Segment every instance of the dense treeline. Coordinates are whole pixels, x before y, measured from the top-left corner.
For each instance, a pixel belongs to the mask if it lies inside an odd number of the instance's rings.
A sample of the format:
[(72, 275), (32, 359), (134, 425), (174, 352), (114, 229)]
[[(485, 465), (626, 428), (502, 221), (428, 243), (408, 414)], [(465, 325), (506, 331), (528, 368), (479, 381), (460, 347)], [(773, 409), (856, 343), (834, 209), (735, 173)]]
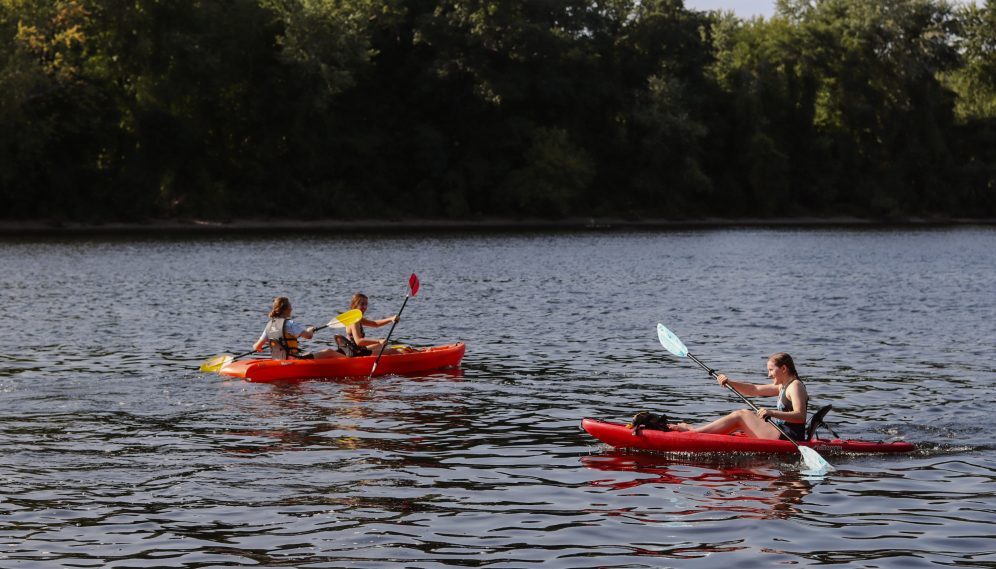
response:
[(136, 219), (165, 216), (392, 217), (397, 215), (462, 218), (477, 215), (535, 215), (754, 216), (815, 214), (996, 216), (996, 4), (952, 5), (940, 0), (778, 0), (775, 18), (742, 20), (730, 14), (693, 12), (674, 0), (0, 0), (0, 195), (3, 218)]

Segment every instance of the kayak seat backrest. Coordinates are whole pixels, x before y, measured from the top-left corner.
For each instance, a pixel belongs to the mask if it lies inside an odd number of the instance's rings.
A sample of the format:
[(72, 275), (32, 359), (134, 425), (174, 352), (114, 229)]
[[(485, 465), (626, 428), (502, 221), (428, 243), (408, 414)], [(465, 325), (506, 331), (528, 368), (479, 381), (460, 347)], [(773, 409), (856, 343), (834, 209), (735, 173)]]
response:
[(823, 419), (832, 408), (832, 404), (828, 404), (815, 413), (812, 417), (807, 430), (807, 440), (813, 440), (814, 436), (815, 436), (817, 427), (823, 425)]

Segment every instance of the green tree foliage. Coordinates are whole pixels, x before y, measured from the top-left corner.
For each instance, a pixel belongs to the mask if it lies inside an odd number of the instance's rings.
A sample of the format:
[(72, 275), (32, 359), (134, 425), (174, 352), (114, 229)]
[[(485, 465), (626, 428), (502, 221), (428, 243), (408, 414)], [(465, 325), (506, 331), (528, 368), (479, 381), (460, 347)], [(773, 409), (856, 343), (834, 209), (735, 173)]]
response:
[(942, 75), (946, 82), (958, 95), (955, 111), (960, 123), (957, 127), (956, 153), (963, 163), (954, 173), (958, 190), (956, 209), (963, 213), (996, 211), (996, 4), (988, 0), (981, 8), (974, 1), (960, 8), (957, 13), (963, 29), (955, 45), (963, 55), (963, 67)]
[[(708, 103), (718, 92), (705, 76), (705, 68), (714, 59), (703, 33), (710, 21), (706, 15), (685, 10), (680, 2), (668, 0), (640, 2), (619, 32), (614, 58), (617, 63), (623, 96), (617, 99), (613, 115), (618, 117), (615, 129), (600, 136), (616, 142), (613, 153), (605, 156), (608, 173), (601, 181), (605, 186), (625, 188), (624, 199), (615, 201), (616, 209), (676, 217), (692, 216), (697, 210), (696, 205), (709, 197), (712, 187), (711, 179), (702, 172), (703, 142), (710, 132)], [(602, 209), (611, 211), (613, 202), (602, 202)]]
[(855, 188), (855, 192), (844, 192), (843, 197), (857, 209), (871, 208), (873, 212), (884, 215), (918, 212), (941, 206), (942, 182), (950, 156), (946, 133), (951, 125), (953, 94), (942, 86), (937, 76), (958, 66), (958, 56), (952, 41), (958, 25), (948, 5), (927, 0), (828, 0), (816, 3), (781, 1), (781, 12), (800, 23), (808, 62), (820, 79), (815, 121), (818, 128), (832, 138), (832, 152), (847, 168), (839, 186)]
[(372, 49), (370, 38), (366, 32), (370, 22), (376, 19), (380, 25), (389, 25), (397, 20), (404, 12), (399, 3), (390, 1), (296, 0), (261, 0), (262, 5), (277, 14), (283, 26), (283, 31), (278, 40), (281, 50), (281, 56), (289, 62), (299, 64), (304, 72), (316, 75), (324, 81), (330, 93), (335, 94), (355, 85), (355, 72), (367, 64), (376, 51)]
[(924, 0), (779, 0), (777, 17), (770, 21), (737, 22), (728, 17), (716, 24), (718, 62), (713, 68), (714, 75), (732, 99), (730, 150), (742, 170), (732, 183), (747, 182), (746, 203), (768, 213), (795, 213), (832, 209), (886, 216), (943, 210), (944, 181), (955, 157), (951, 155), (953, 95), (937, 77), (959, 66), (959, 58), (953, 42), (959, 24), (948, 5)]
[(719, 119), (713, 121), (717, 134), (710, 170), (724, 172), (717, 179), (717, 191), (728, 205), (730, 213), (749, 210), (759, 215), (788, 215), (823, 210), (836, 199), (836, 185), (827, 178), (833, 171), (833, 162), (827, 152), (828, 140), (815, 124), (816, 98), (821, 80), (804, 55), (804, 32), (786, 18), (739, 20), (729, 13), (720, 15), (711, 27), (716, 60), (709, 68), (710, 75), (723, 92), (713, 110)]
[(41, 0), (4, 0), (0, 5), (0, 116), (0, 185), (7, 215), (15, 218), (36, 216), (59, 217), (83, 207), (84, 196), (77, 193), (80, 187), (86, 188), (92, 183), (99, 158), (93, 151), (93, 143), (102, 136), (105, 124), (114, 120), (113, 110), (108, 110), (100, 92), (86, 80), (89, 11), (79, 2), (57, 2)]
[(776, 18), (740, 20), (729, 13), (691, 11), (675, 0), (0, 0), (0, 198), (7, 218), (139, 219), (154, 216), (394, 217), (399, 215), (462, 218), (478, 214), (702, 216), (996, 214), (996, 8), (971, 4), (955, 9), (943, 0), (779, 0)]
[(973, 118), (996, 118), (996, 4), (987, 2), (981, 7), (972, 2), (958, 9), (958, 14), (963, 30), (956, 44), (963, 56), (964, 66), (956, 71), (945, 76), (959, 96), (956, 112), (961, 119), (966, 120)]
[(505, 207), (511, 210), (543, 215), (565, 215), (591, 180), (593, 174), (589, 159), (586, 154), (572, 145), (565, 130), (540, 128), (535, 131), (532, 144), (526, 154), (526, 166), (510, 172), (504, 183), (501, 194), (506, 201)]

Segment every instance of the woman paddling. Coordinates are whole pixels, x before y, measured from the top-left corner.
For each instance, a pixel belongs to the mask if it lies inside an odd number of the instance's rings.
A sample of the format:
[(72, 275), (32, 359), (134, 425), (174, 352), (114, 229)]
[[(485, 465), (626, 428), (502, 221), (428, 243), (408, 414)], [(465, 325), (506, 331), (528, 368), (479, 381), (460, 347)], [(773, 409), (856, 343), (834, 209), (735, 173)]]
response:
[(327, 348), (314, 353), (301, 353), (298, 343), (298, 337), (312, 339), (315, 330), (314, 326), (305, 328), (290, 319), (293, 309), (287, 297), (278, 297), (273, 303), (273, 307), (270, 313), (271, 320), (265, 327), (262, 335), (253, 347), (258, 353), (264, 346), (269, 345), (271, 358), (275, 360), (304, 359), (319, 359), (347, 357), (335, 350)]
[(790, 436), (796, 440), (805, 440), (807, 413), (808, 395), (805, 387), (798, 375), (792, 357), (786, 353), (778, 353), (767, 360), (768, 377), (774, 381), (768, 385), (757, 385), (731, 381), (724, 373), (716, 377), (720, 385), (724, 387), (728, 384), (744, 395), (769, 396), (778, 396), (778, 411), (760, 408), (756, 413), (748, 409), (736, 411), (707, 425), (696, 427), (683, 423), (668, 425), (673, 430), (683, 432), (693, 432), (715, 434), (727, 434), (741, 430), (750, 437), (764, 439), (779, 439), (783, 437), (776, 427), (765, 420), (768, 419), (777, 424)]
[[(390, 318), (376, 320), (365, 318), (347, 327), (346, 338), (361, 347), (371, 351), (375, 355), (380, 353), (381, 348), (386, 343), (388, 339), (374, 339), (366, 338), (363, 326), (381, 327), (401, 320), (396, 315)], [(361, 293), (357, 293), (351, 299), (350, 308), (359, 310), (365, 315), (369, 305), (368, 297)], [(405, 353), (387, 346), (383, 351), (383, 355), (391, 355)]]

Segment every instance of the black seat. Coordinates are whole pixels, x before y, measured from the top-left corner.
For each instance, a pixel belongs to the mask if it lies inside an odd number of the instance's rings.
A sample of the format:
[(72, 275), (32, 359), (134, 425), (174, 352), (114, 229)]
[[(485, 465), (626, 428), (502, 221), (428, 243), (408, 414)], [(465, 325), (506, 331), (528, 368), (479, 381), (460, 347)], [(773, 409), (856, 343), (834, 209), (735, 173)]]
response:
[(807, 440), (813, 440), (814, 436), (815, 436), (817, 427), (824, 426), (835, 436), (837, 435), (828, 426), (823, 423), (823, 419), (832, 408), (832, 404), (829, 404), (823, 407), (812, 416), (807, 432)]

